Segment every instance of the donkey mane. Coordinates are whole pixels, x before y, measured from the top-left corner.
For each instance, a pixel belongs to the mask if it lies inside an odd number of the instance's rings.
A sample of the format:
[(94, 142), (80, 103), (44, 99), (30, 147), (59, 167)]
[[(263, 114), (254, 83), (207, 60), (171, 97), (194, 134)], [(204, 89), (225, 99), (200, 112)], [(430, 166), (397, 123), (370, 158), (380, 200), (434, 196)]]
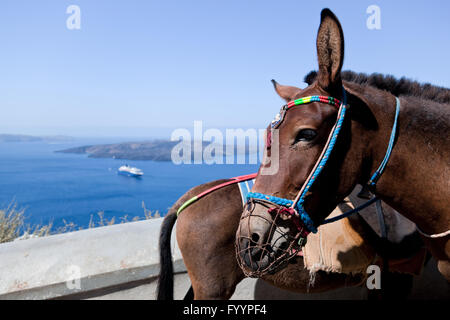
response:
[[(364, 73), (358, 73), (351, 71), (342, 71), (341, 76), (342, 80), (364, 85), (372, 86), (379, 89), (388, 91), (389, 92), (396, 96), (406, 95), (407, 96), (412, 96), (429, 100), (436, 102), (450, 104), (450, 89), (433, 85), (429, 83), (422, 84), (416, 81), (411, 80), (404, 77), (398, 79), (391, 75), (386, 75), (375, 73), (368, 75)], [(311, 71), (305, 76), (304, 81), (309, 85), (313, 83), (317, 76), (317, 71)]]

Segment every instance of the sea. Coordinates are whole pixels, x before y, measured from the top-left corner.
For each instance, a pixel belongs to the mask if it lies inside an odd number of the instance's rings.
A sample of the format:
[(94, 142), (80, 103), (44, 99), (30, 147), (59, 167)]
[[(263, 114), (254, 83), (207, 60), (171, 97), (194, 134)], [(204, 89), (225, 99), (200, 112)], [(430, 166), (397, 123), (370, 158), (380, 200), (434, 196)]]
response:
[[(85, 145), (122, 142), (118, 139), (94, 138), (79, 139), (68, 142), (57, 143), (39, 142), (10, 142), (0, 143), (0, 211), (14, 204), (17, 209), (25, 210), (25, 223), (31, 226), (52, 224), (55, 229), (71, 224), (81, 228), (87, 228), (91, 219), (97, 223), (100, 218), (98, 214), (102, 213), (105, 220), (110, 220), (114, 217), (116, 222), (130, 220), (135, 217), (144, 218), (144, 206), (154, 214), (158, 212), (163, 217), (177, 199), (194, 186), (211, 181), (256, 172), (260, 166), (256, 164), (183, 164), (177, 165), (170, 162), (164, 162), (90, 158), (84, 154), (57, 153), (54, 151)], [(117, 169), (124, 164), (137, 167), (144, 171), (144, 176), (140, 178), (117, 175)]]

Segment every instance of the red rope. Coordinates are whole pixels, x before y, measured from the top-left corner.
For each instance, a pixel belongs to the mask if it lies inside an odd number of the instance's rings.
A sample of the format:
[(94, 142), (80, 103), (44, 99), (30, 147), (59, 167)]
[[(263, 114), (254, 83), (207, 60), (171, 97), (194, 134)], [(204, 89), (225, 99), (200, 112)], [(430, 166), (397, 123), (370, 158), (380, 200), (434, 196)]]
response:
[(252, 174), (244, 175), (232, 178), (228, 181), (206, 190), (198, 195), (197, 196), (198, 199), (214, 191), (229, 185), (234, 184), (245, 181), (250, 180), (256, 178), (257, 174), (258, 173), (254, 173)]
[(294, 209), (290, 207), (286, 207), (280, 206), (282, 207), (275, 207), (268, 209), (268, 213), (270, 214), (274, 213), (278, 213), (281, 215), (290, 216), (290, 218), (300, 233), (301, 237), (307, 238), (305, 237), (310, 233), (303, 223)]

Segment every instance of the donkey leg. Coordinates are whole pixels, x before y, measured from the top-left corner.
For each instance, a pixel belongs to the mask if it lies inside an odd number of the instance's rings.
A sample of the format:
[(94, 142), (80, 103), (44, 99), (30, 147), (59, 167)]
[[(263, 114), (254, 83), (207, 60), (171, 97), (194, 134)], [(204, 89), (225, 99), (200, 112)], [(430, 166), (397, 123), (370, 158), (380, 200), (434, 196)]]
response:
[(237, 264), (233, 238), (234, 232), (230, 235), (229, 239), (222, 241), (217, 241), (218, 235), (215, 227), (201, 228), (199, 223), (193, 224), (189, 223), (194, 219), (188, 220), (180, 220), (177, 228), (177, 232), (178, 240), (179, 247), (182, 253), (184, 262), (191, 280), (192, 287), (195, 300), (228, 299), (232, 296), (237, 285), (244, 277), (243, 273)]
[(449, 284), (450, 284), (450, 261), (446, 260), (440, 260), (437, 262), (437, 266), (440, 273), (442, 274)]
[(223, 248), (217, 248), (217, 251), (204, 254), (196, 257), (195, 261), (188, 260), (189, 267), (188, 268), (189, 275), (191, 279), (195, 300), (225, 300), (230, 298), (233, 294), (237, 285), (245, 276), (237, 264), (234, 249), (234, 245), (231, 243)]
[(429, 249), (430, 249), (431, 253), (437, 262), (437, 267), (439, 271), (447, 281), (450, 284), (450, 236), (445, 237), (432, 239), (433, 238), (424, 237), (422, 238)]
[(211, 282), (207, 280), (198, 281), (193, 279), (192, 285), (194, 296), (194, 300), (226, 300), (230, 299), (234, 292), (237, 285), (240, 281), (236, 281), (239, 279), (228, 279), (229, 281), (218, 281), (218, 277)]
[(185, 209), (179, 217), (177, 223), (177, 241), (192, 284), (194, 299), (229, 299), (234, 292), (236, 286), (244, 277), (236, 261), (235, 244), (235, 237), (242, 210), (242, 206), (239, 189), (234, 185), (216, 191), (207, 197)]

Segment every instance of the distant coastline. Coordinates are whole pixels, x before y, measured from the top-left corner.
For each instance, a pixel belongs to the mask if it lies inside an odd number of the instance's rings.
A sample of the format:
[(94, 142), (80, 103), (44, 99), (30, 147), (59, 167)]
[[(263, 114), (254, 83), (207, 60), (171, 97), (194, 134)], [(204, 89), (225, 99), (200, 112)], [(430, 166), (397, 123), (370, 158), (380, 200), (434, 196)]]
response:
[(156, 141), (136, 142), (131, 142), (112, 144), (90, 145), (83, 146), (61, 150), (55, 152), (61, 153), (86, 154), (91, 158), (108, 158), (132, 160), (142, 160), (165, 161), (171, 161), (171, 152), (174, 146), (180, 142), (165, 140), (154, 140)]
[(60, 135), (52, 136), (34, 136), (30, 135), (14, 134), (0, 134), (0, 143), (17, 142), (67, 142), (72, 141), (75, 139), (72, 137)]
[[(85, 154), (90, 158), (105, 158), (125, 160), (133, 160), (172, 161), (172, 151), (175, 146), (179, 147), (184, 144), (179, 141), (171, 141), (167, 139), (156, 139), (152, 140), (101, 144), (93, 144), (85, 145), (53, 151), (57, 153), (78, 154)], [(19, 134), (0, 134), (0, 143), (28, 143), (33, 142), (56, 143), (64, 143), (68, 142), (72, 143), (79, 140), (76, 138), (62, 135), (48, 136), (38, 136)], [(215, 150), (221, 150), (225, 161), (226, 156), (243, 154), (248, 155), (257, 151), (251, 151), (247, 143), (244, 150), (234, 147), (224, 146), (217, 144), (203, 141), (201, 149), (203, 152), (207, 146)], [(184, 150), (190, 150), (190, 158), (193, 159), (195, 149), (193, 142), (186, 142), (186, 148), (182, 147), (180, 148)], [(216, 156), (214, 150), (210, 156)]]
[[(59, 153), (86, 154), (91, 158), (109, 158), (127, 160), (141, 160), (164, 161), (172, 161), (172, 152), (174, 147), (182, 142), (178, 141), (162, 140), (154, 140), (150, 141), (128, 142), (109, 144), (88, 145), (55, 151)], [(229, 155), (236, 155), (241, 154), (248, 155), (250, 152), (248, 146), (243, 150), (239, 150), (235, 147), (231, 150), (225, 146), (217, 145), (217, 150), (223, 148), (222, 152), (224, 159)], [(185, 142), (188, 146), (184, 150), (191, 150), (190, 159), (193, 159), (195, 148), (192, 147), (193, 143)], [(204, 151), (207, 146), (212, 147), (211, 143), (203, 142), (202, 145), (202, 151)], [(214, 156), (215, 152), (212, 152), (212, 156)]]

